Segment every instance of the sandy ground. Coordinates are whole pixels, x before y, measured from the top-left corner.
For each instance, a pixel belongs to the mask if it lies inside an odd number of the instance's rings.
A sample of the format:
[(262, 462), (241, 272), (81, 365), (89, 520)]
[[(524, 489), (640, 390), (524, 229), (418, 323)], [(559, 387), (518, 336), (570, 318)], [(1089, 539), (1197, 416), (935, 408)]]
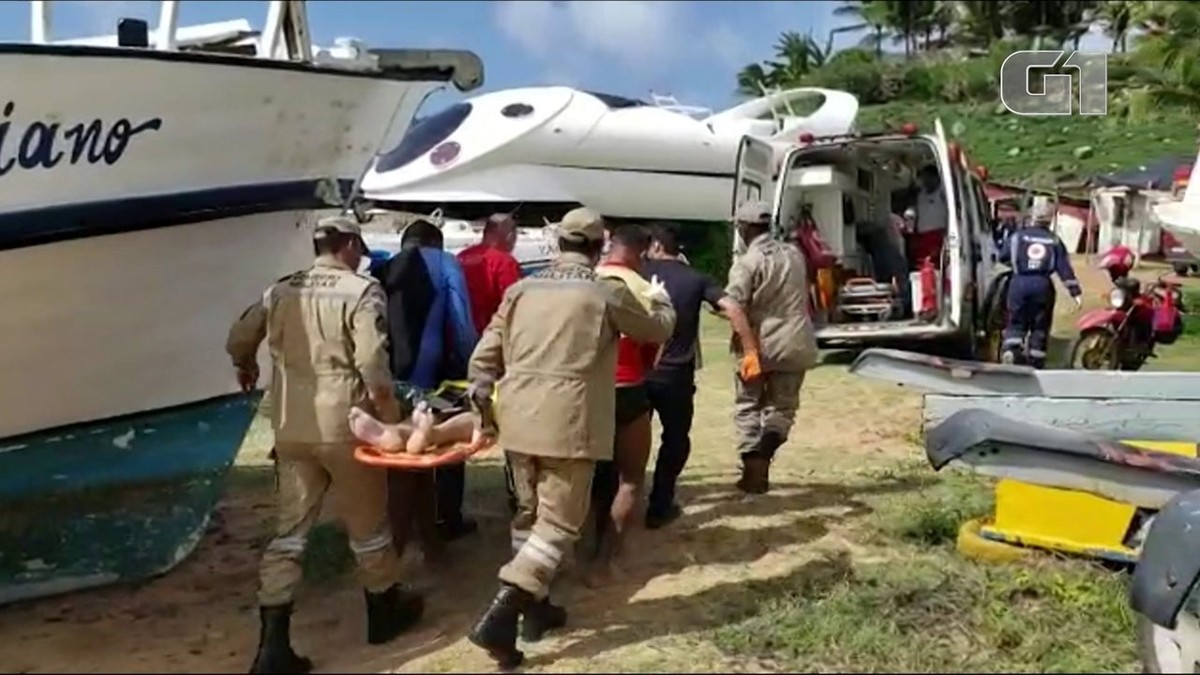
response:
[[(919, 460), (920, 396), (895, 387), (850, 377), (837, 353), (810, 374), (804, 388), (800, 419), (774, 470), (772, 494), (752, 499), (739, 498), (732, 489), (737, 464), (731, 425), (732, 375), (722, 355), (725, 340), (719, 326), (709, 324), (704, 344), (707, 366), (699, 378), (693, 455), (681, 494), (687, 512), (681, 520), (659, 532), (634, 531), (618, 581), (600, 593), (566, 579), (562, 596), (571, 612), (571, 631), (527, 649), (527, 670), (603, 672), (748, 670), (771, 669), (770, 664), (730, 663), (696, 636), (820, 570), (823, 558), (859, 555), (852, 532), (870, 510), (866, 496), (918, 488), (888, 475), (888, 468)], [(139, 586), (103, 589), (2, 608), (0, 618), (0, 672), (246, 672), (257, 640), (256, 563), (274, 512), (266, 453), (270, 440), (260, 421), (246, 440), (230, 488), (197, 552), (170, 574)], [(453, 545), (450, 566), (431, 571), (414, 552), (405, 557), (407, 579), (428, 593), (426, 620), (413, 632), (383, 647), (367, 647), (362, 594), (349, 576), (303, 588), (294, 620), (293, 643), (325, 672), (491, 671), (491, 663), (464, 639), (465, 630), (494, 590), (494, 575), (508, 551), (502, 478), (496, 461), (474, 462), (469, 472), (468, 510), (481, 521), (481, 534)], [(1097, 303), (1106, 281), (1087, 271), (1079, 261), (1090, 303)]]

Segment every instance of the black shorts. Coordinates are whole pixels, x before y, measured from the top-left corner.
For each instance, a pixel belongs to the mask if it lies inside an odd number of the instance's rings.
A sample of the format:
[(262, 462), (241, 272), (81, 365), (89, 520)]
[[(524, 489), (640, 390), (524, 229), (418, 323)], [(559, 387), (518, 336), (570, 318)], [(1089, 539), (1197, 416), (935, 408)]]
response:
[(616, 387), (616, 397), (615, 414), (616, 428), (619, 430), (637, 419), (650, 410), (651, 405), (645, 384), (620, 387)]

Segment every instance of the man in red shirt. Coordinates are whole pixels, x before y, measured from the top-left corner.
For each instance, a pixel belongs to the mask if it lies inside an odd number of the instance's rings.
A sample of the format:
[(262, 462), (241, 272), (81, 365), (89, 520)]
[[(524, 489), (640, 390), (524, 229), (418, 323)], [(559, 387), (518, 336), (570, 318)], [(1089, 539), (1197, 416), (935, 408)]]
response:
[[(494, 214), (485, 220), (482, 242), (459, 251), (458, 259), (464, 274), (472, 316), (478, 334), (482, 335), (500, 305), (506, 290), (521, 278), (520, 265), (512, 254), (517, 240), (517, 224), (509, 214)], [(517, 501), (506, 457), (505, 474), (510, 508), (515, 514)]]
[(513, 218), (506, 214), (494, 214), (485, 221), (482, 243), (467, 248), (458, 253), (458, 259), (463, 270), (470, 299), (472, 316), (478, 332), (482, 333), (499, 307), (505, 291), (520, 279), (520, 266), (512, 254), (517, 238), (517, 226)]

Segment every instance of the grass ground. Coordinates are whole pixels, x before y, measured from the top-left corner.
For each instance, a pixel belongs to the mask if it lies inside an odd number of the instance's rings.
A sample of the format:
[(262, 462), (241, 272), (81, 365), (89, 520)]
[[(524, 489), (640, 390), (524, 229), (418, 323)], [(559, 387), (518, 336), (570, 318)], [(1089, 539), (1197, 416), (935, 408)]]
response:
[[(1137, 667), (1123, 575), (1083, 561), (1040, 555), (1018, 566), (980, 566), (956, 554), (952, 542), (961, 521), (990, 511), (990, 485), (972, 475), (929, 470), (919, 446), (920, 396), (899, 388), (852, 377), (837, 357), (813, 371), (805, 384), (799, 423), (777, 461), (770, 495), (744, 500), (732, 488), (737, 468), (730, 421), (732, 382), (723, 326), (708, 320), (703, 338), (706, 366), (699, 378), (693, 454), (682, 489), (685, 517), (657, 533), (635, 530), (617, 582), (598, 592), (566, 580), (562, 597), (571, 611), (571, 631), (528, 649), (530, 672), (1130, 672)], [(266, 426), (259, 419), (240, 454), (227, 496), (198, 552), (171, 574), (138, 587), (105, 589), (0, 610), (0, 671), (12, 672), (245, 672), (257, 637), (254, 595), (257, 556), (268, 536), (273, 506)], [(451, 546), (452, 563), (434, 570), (411, 550), (405, 560), (405, 576), (428, 593), (428, 617), (414, 633), (382, 648), (366, 647), (361, 595), (351, 576), (345, 539), (332, 523), (319, 526), (310, 542), (294, 625), (295, 645), (328, 672), (487, 672), (491, 663), (464, 640), (465, 631), (494, 589), (494, 573), (508, 553), (502, 473), (495, 458), (484, 458), (469, 468), (468, 510), (482, 522), (480, 535)], [(1196, 337), (1166, 349), (1154, 367), (1198, 365)], [(1103, 284), (1084, 272), (1089, 302), (1098, 303)], [(1073, 322), (1064, 313), (1057, 324), (1064, 339)]]
[[(972, 161), (987, 167), (994, 179), (1021, 184), (1049, 186), (1119, 169), (1128, 169), (1169, 156), (1195, 157), (1197, 130), (1195, 116), (1179, 113), (1164, 113), (1160, 118), (1132, 124), (1114, 117), (1030, 118), (999, 112), (994, 104), (928, 104), (897, 102), (884, 105), (865, 107), (860, 114), (859, 125), (862, 129), (895, 128), (905, 122), (915, 122), (929, 129), (935, 118), (941, 119), (949, 136), (962, 140)], [(1081, 158), (1073, 154), (1079, 148), (1090, 148)]]

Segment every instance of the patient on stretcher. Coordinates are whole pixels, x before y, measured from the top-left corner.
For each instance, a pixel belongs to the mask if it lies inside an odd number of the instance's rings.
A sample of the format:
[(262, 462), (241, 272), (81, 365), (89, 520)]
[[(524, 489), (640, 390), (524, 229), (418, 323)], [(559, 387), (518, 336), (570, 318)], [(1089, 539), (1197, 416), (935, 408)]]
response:
[(431, 451), (439, 447), (471, 442), (474, 428), (474, 422), (469, 412), (462, 412), (439, 423), (435, 422), (435, 414), (427, 403), (418, 403), (409, 423), (384, 424), (365, 411), (356, 407), (351, 408), (348, 419), (351, 431), (358, 439), (385, 453), (400, 453), (419, 454)]

